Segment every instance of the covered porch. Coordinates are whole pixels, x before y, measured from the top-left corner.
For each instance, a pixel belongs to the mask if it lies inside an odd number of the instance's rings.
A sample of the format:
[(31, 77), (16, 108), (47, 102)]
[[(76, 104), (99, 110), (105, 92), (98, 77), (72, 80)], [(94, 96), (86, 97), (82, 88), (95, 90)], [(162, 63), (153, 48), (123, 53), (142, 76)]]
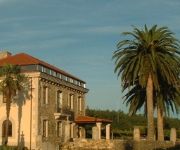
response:
[[(108, 140), (110, 139), (110, 135), (111, 129), (110, 131), (110, 126), (112, 122), (112, 120), (107, 119), (103, 119), (94, 117), (86, 116), (77, 116), (79, 117), (75, 118), (75, 123), (73, 125), (78, 127), (77, 136), (79, 138), (87, 138), (86, 136), (87, 134), (86, 133), (88, 130), (92, 130), (90, 131), (92, 135), (91, 138), (95, 140), (99, 140), (103, 138), (106, 138), (104, 139)], [(102, 131), (104, 131), (103, 134), (105, 131), (105, 136), (102, 137)]]

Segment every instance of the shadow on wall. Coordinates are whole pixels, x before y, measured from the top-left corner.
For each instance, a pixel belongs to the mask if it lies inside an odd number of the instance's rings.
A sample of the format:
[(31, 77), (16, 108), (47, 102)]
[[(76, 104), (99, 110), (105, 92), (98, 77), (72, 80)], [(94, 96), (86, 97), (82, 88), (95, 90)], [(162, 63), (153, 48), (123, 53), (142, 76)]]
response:
[(17, 138), (18, 147), (21, 147), (23, 145), (24, 147), (24, 135), (22, 130), (22, 134), (20, 134), (21, 130), (21, 126), (22, 112), (22, 108), (24, 104), (25, 106), (27, 98), (29, 101), (31, 96), (29, 93), (29, 87), (30, 87), (28, 83), (27, 85), (22, 91), (18, 92), (17, 96), (15, 98), (15, 103), (17, 104), (18, 108), (18, 140)]

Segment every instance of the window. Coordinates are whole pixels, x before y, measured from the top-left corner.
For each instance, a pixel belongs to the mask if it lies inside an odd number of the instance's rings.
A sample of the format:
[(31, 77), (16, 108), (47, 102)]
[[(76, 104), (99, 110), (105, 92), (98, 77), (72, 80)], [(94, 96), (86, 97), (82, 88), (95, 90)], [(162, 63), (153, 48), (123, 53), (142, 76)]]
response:
[(61, 79), (62, 77), (63, 76), (59, 73), (57, 73), (57, 77)]
[(78, 111), (82, 111), (82, 97), (79, 96), (78, 99)]
[(67, 81), (70, 82), (70, 78), (68, 77), (67, 76)]
[(71, 77), (70, 79), (70, 83), (74, 83), (74, 81)]
[(57, 137), (61, 137), (62, 135), (62, 122), (57, 122)]
[[(2, 129), (2, 137), (5, 137), (7, 131), (8, 133), (8, 137), (12, 137), (12, 125), (11, 121), (5, 120), (4, 122), (3, 120)], [(6, 126), (7, 124), (8, 121), (8, 132)]]
[(54, 75), (56, 78), (56, 72), (52, 70), (51, 72), (53, 77)]
[(74, 80), (73, 84), (74, 83), (76, 86), (77, 84), (77, 80)]
[(65, 81), (68, 81), (68, 77), (65, 76)]
[(43, 98), (43, 104), (48, 104), (48, 89), (45, 85), (43, 88), (43, 96), (42, 94)]
[(43, 65), (41, 69), (42, 72), (46, 72), (46, 69)]
[(61, 111), (63, 98), (62, 91), (57, 91), (57, 112), (60, 112)]
[(79, 87), (81, 83), (78, 81), (77, 80), (77, 84)]
[(42, 126), (43, 130), (43, 137), (48, 137), (48, 120), (43, 120), (43, 128)]
[(48, 74), (51, 74), (51, 70), (47, 68), (46, 67), (44, 72)]
[(69, 94), (68, 103), (69, 108), (72, 109), (73, 109), (74, 105), (74, 95), (73, 94)]

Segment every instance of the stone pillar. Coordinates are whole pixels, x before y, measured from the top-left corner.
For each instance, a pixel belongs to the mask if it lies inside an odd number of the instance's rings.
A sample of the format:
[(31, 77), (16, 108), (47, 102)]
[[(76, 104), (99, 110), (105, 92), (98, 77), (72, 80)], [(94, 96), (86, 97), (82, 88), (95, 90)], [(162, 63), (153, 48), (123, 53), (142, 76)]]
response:
[(80, 128), (79, 126), (79, 138), (85, 138), (86, 133), (85, 128), (81, 126)]
[(98, 132), (99, 138), (97, 139), (101, 139), (101, 124), (103, 123), (99, 122), (97, 123), (96, 124), (97, 128), (98, 126)]
[(75, 137), (74, 126), (75, 128), (75, 123), (71, 123), (71, 136), (69, 137), (74, 138)]
[(84, 127), (81, 127), (81, 133), (82, 137), (80, 138), (86, 138), (86, 131)]
[(140, 141), (140, 129), (138, 127), (134, 127), (133, 138), (135, 141)]
[(176, 129), (175, 128), (171, 128), (170, 137), (170, 141), (171, 141), (175, 143), (176, 141)]
[(97, 126), (93, 126), (95, 127), (92, 127), (92, 139), (94, 140), (98, 140), (99, 138), (99, 131)]
[(110, 124), (107, 124), (106, 127), (106, 140), (109, 140), (110, 138)]

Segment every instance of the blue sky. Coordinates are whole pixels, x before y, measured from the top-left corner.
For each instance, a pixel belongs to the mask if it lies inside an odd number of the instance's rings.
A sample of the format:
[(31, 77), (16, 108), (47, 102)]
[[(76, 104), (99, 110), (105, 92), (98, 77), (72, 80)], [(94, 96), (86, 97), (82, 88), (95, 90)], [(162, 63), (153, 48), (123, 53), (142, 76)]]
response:
[(133, 0), (81, 0), (0, 0), (0, 48), (8, 50), (13, 53), (24, 52), (46, 61), (86, 81), (87, 82), (87, 86), (90, 90), (87, 96), (87, 105), (92, 108), (113, 109), (119, 109), (127, 111), (126, 106), (122, 104), (122, 98), (123, 94), (120, 87), (120, 81), (113, 72), (114, 66), (112, 59), (111, 60), (112, 54), (116, 49), (116, 45), (118, 41), (124, 38), (121, 34), (124, 31), (132, 31), (132, 25), (139, 27), (143, 27), (145, 23), (149, 26), (156, 24), (160, 26), (168, 26), (176, 35), (176, 37), (180, 39), (180, 0)]

